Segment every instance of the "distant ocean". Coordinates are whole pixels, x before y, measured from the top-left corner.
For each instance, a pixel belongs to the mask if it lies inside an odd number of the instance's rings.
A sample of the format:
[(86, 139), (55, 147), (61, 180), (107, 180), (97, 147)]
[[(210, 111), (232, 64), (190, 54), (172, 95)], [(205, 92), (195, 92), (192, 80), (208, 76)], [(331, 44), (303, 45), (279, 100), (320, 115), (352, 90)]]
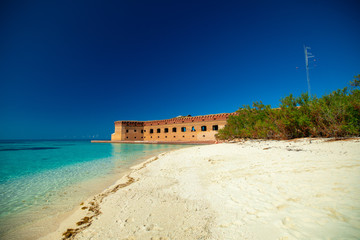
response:
[(47, 217), (71, 210), (85, 200), (113, 183), (133, 165), (139, 163), (145, 159), (165, 151), (182, 148), (190, 145), (141, 144), (127, 144), (93, 143), (89, 141), (23, 141), (0, 141), (0, 237), (16, 235), (17, 229), (11, 229), (15, 226), (20, 226), (35, 222)]

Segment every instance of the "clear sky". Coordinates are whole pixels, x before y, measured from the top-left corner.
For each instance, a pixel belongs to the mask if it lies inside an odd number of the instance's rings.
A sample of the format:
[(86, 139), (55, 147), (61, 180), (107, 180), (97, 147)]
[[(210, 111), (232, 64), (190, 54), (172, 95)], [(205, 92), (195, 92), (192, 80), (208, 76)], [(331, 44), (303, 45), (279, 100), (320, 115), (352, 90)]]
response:
[(360, 74), (360, 0), (312, 1), (163, 1), (79, 1), (49, 0), (33, 1), (1, 0), (0, 5), (0, 139), (41, 139), (86, 138), (109, 139), (116, 120), (153, 120), (170, 118), (180, 115), (200, 115), (235, 111), (243, 105), (258, 101), (277, 107), (279, 99), (291, 93), (297, 96), (307, 89), (303, 44), (310, 46), (316, 61), (310, 63), (311, 92), (319, 97), (336, 89), (345, 87), (354, 75)]

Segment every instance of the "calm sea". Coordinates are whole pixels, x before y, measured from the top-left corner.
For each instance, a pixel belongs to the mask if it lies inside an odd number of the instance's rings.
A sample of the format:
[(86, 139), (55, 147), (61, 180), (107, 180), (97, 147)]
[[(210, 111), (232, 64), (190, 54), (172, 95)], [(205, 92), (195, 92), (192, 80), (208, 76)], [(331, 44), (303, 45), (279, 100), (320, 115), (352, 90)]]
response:
[(43, 219), (47, 222), (55, 219), (63, 213), (68, 212), (83, 201), (112, 184), (127, 171), (131, 166), (139, 163), (145, 159), (165, 151), (187, 147), (188, 145), (140, 144), (89, 143), (90, 141), (0, 141), (0, 239), (24, 239), (24, 235), (19, 232), (26, 230), (28, 240), (41, 235), (50, 230), (55, 230), (56, 224), (45, 226)]

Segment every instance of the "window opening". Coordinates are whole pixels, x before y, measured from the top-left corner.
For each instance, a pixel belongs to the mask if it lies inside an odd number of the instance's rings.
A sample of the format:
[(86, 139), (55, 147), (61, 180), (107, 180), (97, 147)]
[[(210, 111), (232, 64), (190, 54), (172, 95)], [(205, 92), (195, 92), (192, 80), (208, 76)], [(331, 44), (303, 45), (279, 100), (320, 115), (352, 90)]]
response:
[(215, 132), (216, 131), (218, 130), (218, 125), (213, 125), (212, 128)]
[(201, 131), (206, 131), (207, 129), (207, 127), (205, 126), (201, 126)]
[(168, 130), (170, 129), (166, 128), (164, 130), (165, 133), (168, 133)]
[(154, 133), (153, 132), (153, 129), (150, 129), (150, 134)]
[(195, 132), (196, 131), (194, 126), (192, 126), (191, 131), (191, 132)]
[(172, 130), (172, 132), (176, 132), (178, 130), (174, 127)]
[(186, 127), (182, 127), (181, 130), (182, 132), (186, 132)]
[(160, 133), (161, 132), (159, 128), (157, 129), (157, 133)]

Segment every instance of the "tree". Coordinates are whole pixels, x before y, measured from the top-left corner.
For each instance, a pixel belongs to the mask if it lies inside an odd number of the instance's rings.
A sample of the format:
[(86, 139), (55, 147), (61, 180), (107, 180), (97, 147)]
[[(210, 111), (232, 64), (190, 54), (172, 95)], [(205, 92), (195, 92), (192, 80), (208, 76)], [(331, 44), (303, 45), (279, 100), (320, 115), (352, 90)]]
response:
[(353, 81), (350, 82), (350, 85), (353, 87), (360, 87), (360, 75), (359, 73), (356, 77), (355, 75)]

